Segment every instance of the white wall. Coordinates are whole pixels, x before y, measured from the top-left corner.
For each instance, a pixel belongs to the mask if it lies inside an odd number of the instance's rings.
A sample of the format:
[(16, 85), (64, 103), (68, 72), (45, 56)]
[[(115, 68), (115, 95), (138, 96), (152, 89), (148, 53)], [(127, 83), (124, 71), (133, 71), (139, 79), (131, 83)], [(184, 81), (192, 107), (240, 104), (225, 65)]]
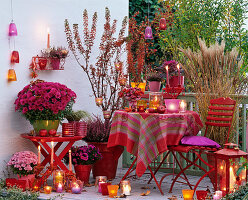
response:
[[(85, 8), (88, 10), (90, 19), (95, 10), (98, 12), (98, 26), (97, 31), (98, 37), (98, 41), (103, 28), (105, 8), (107, 6), (110, 10), (112, 19), (118, 19), (118, 27), (120, 29), (121, 21), (128, 13), (128, 0), (13, 0), (14, 21), (17, 25), (18, 35), (15, 39), (15, 45), (20, 54), (20, 63), (15, 65), (15, 69), (17, 74), (17, 82), (8, 83), (6, 77), (9, 66), (10, 68), (9, 59), (11, 50), (7, 34), (8, 26), (11, 20), (10, 0), (1, 0), (0, 13), (0, 72), (1, 76), (0, 83), (0, 165), (0, 178), (2, 175), (2, 171), (5, 167), (4, 161), (8, 161), (12, 154), (18, 151), (27, 150), (35, 150), (30, 142), (20, 137), (20, 134), (30, 131), (32, 128), (27, 120), (18, 113), (14, 111), (14, 101), (18, 92), (32, 80), (29, 76), (30, 72), (28, 68), (31, 61), (32, 56), (36, 56), (42, 49), (46, 48), (47, 32), (47, 27), (50, 27), (51, 41), (51, 46), (67, 46), (64, 30), (64, 19), (68, 19), (71, 25), (74, 23), (82, 24), (82, 13)], [(95, 106), (94, 99), (90, 97), (91, 93), (90, 87), (86, 78), (85, 74), (78, 64), (76, 63), (72, 54), (70, 54), (70, 57), (66, 59), (65, 70), (61, 71), (55, 71), (39, 73), (39, 78), (48, 81), (59, 82), (65, 84), (70, 88), (75, 91), (78, 96), (74, 108), (86, 110), (92, 113), (101, 113), (99, 109)], [(95, 48), (92, 55), (96, 55), (97, 51)]]

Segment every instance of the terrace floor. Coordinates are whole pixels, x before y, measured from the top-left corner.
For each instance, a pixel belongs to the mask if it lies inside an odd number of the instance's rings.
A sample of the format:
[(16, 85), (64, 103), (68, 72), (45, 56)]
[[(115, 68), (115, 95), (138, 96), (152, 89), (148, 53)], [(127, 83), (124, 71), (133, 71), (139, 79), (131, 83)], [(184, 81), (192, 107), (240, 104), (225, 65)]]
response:
[[(168, 194), (172, 176), (165, 178), (162, 185), (162, 189), (166, 195), (163, 196), (161, 195), (154, 181), (151, 182), (151, 184), (147, 185), (147, 181), (148, 181), (150, 177), (148, 174), (144, 174), (141, 178), (137, 178), (131, 177), (129, 179), (131, 182), (132, 190), (130, 196), (127, 196), (126, 200), (143, 200), (141, 199), (148, 200), (146, 199), (152, 200), (167, 199), (173, 195), (175, 195), (177, 198), (179, 200), (183, 199), (181, 189), (189, 189), (188, 185), (179, 184), (181, 183), (176, 183), (173, 190), (173, 193), (169, 193)], [(40, 195), (39, 200), (52, 199), (57, 196), (56, 200), (60, 199), (77, 200), (112, 200), (107, 196), (103, 196), (95, 190), (94, 186), (88, 187), (83, 188), (87, 191), (77, 194), (64, 193), (62, 197), (58, 197), (58, 193), (53, 193), (48, 195), (42, 194)], [(205, 178), (198, 187), (198, 190), (206, 190), (208, 185), (212, 193), (213, 190), (212, 185), (210, 182), (209, 178)], [(128, 169), (118, 169), (117, 176), (112, 182), (112, 184), (118, 184), (122, 177)], [(194, 184), (200, 178), (197, 176), (188, 176), (190, 181)], [(152, 192), (147, 196), (140, 196), (140, 194), (149, 190)], [(159, 181), (165, 173), (159, 172), (156, 176)], [(94, 180), (91, 176), (90, 182), (94, 184)], [(149, 189), (142, 189), (142, 187), (149, 187)]]

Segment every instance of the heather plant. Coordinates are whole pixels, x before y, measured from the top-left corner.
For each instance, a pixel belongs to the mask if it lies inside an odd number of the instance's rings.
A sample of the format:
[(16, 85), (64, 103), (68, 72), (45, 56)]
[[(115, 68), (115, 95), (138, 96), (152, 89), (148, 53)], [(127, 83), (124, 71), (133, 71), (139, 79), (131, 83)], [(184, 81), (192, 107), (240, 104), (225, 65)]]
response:
[(150, 81), (156, 81), (161, 82), (163, 80), (162, 75), (160, 72), (155, 71), (153, 72), (149, 72), (151, 73), (147, 74), (147, 80)]
[(49, 82), (45, 82), (40, 80), (36, 80), (38, 81), (32, 82), (26, 86), (18, 93), (18, 97), (15, 101), (15, 110), (20, 112), (24, 115), (26, 119), (30, 121), (31, 125), (36, 120), (62, 120), (65, 116), (65, 114), (71, 110), (72, 106), (75, 101), (76, 95), (72, 90), (68, 88), (64, 85), (59, 83)]
[(36, 154), (30, 151), (21, 151), (23, 152), (18, 152), (13, 155), (7, 164), (9, 166), (10, 166), (14, 174), (23, 175), (33, 174), (34, 172), (34, 166), (36, 166), (38, 161), (37, 156)]
[(111, 121), (107, 120), (103, 121), (100, 116), (93, 116), (93, 117), (87, 120), (87, 134), (85, 138), (83, 138), (84, 141), (89, 142), (107, 142), (109, 137), (111, 125)]
[(121, 99), (119, 98), (118, 93), (120, 89), (119, 81), (119, 77), (123, 76), (124, 73), (122, 69), (115, 68), (115, 64), (121, 62), (121, 56), (123, 52), (123, 44), (125, 40), (125, 35), (127, 23), (127, 17), (123, 18), (122, 25), (117, 37), (115, 37), (116, 31), (117, 20), (113, 20), (113, 23), (111, 23), (111, 17), (110, 12), (107, 7), (105, 10), (105, 17), (104, 30), (101, 37), (101, 41), (99, 45), (99, 54), (96, 59), (96, 62), (94, 62), (90, 59), (96, 36), (97, 19), (98, 19), (96, 11), (93, 15), (92, 20), (91, 30), (88, 26), (89, 23), (87, 10), (84, 10), (83, 15), (83, 36), (81, 39), (79, 32), (79, 28), (78, 24), (73, 24), (72, 31), (68, 20), (65, 20), (65, 31), (68, 44), (69, 48), (74, 56), (77, 62), (86, 74), (88, 78), (92, 91), (94, 97), (96, 98), (103, 97), (103, 104), (98, 106), (103, 110), (101, 111), (110, 110), (112, 115), (114, 111), (120, 107), (121, 103), (120, 104)]
[[(97, 148), (93, 145), (89, 145), (87, 146), (73, 146), (71, 149), (72, 160), (72, 164), (77, 165), (89, 165), (93, 164), (97, 161), (101, 159), (102, 159), (102, 157), (101, 153), (100, 153), (98, 148)], [(69, 157), (68, 152), (64, 158), (64, 159), (67, 164), (69, 163)]]
[[(231, 97), (235, 94), (237, 97), (244, 92), (247, 86), (247, 77), (240, 73), (240, 69), (242, 62), (239, 58), (237, 50), (233, 48), (231, 52), (225, 51), (225, 44), (223, 41), (220, 46), (217, 42), (209, 47), (208, 48), (204, 41), (200, 39), (199, 40), (200, 51), (193, 51), (190, 49), (179, 49), (184, 55), (187, 58), (184, 63), (184, 67), (186, 75), (189, 79), (193, 85), (193, 90), (196, 94), (196, 98), (199, 109), (199, 113), (203, 122), (205, 122), (207, 115), (210, 99), (213, 99), (221, 97)], [(206, 136), (221, 144), (225, 142), (226, 131), (222, 129), (220, 130), (210, 129)], [(233, 120), (233, 128), (235, 120)], [(232, 136), (230, 139), (233, 140)]]

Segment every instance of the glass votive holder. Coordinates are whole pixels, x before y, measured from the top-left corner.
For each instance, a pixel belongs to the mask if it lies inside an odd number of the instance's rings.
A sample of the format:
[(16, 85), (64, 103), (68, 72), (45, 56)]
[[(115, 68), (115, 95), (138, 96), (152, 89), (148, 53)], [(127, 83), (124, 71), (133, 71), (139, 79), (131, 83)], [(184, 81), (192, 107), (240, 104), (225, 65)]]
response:
[(71, 183), (71, 192), (74, 194), (80, 194), (82, 190), (83, 186), (83, 182), (79, 181), (81, 182), (77, 181), (75, 181)]
[(65, 174), (63, 170), (56, 170), (52, 173), (54, 173), (53, 176), (53, 185), (55, 186), (59, 184), (60, 182), (63, 186), (64, 184), (65, 178)]
[(103, 111), (104, 120), (105, 119), (110, 119), (111, 115), (111, 111), (105, 111), (107, 110)]
[(124, 180), (120, 182), (120, 188), (121, 194), (130, 195), (131, 191), (131, 185), (129, 180)]
[(52, 190), (52, 187), (50, 186), (45, 186), (44, 189), (44, 193), (47, 194), (51, 194)]
[(203, 190), (200, 190), (196, 191), (197, 200), (205, 200), (206, 197), (208, 193), (208, 191)]
[(193, 190), (186, 189), (182, 190), (182, 192), (184, 200), (193, 200), (194, 190)]
[(144, 112), (145, 111), (147, 107), (147, 103), (146, 100), (137, 100), (137, 104), (138, 112)]
[(150, 92), (149, 95), (149, 108), (154, 108), (156, 110), (159, 106), (163, 104), (163, 96), (161, 92)]
[(107, 186), (108, 188), (109, 197), (114, 198), (116, 196), (117, 196), (119, 186), (117, 185), (109, 185)]
[(167, 112), (172, 113), (178, 113), (180, 108), (179, 105), (181, 100), (179, 99), (166, 99), (164, 100), (165, 102)]
[(100, 186), (101, 184), (106, 182), (107, 181), (107, 177), (105, 176), (96, 176), (95, 184), (96, 192), (97, 190), (100, 194), (101, 192), (101, 187)]
[(64, 189), (64, 184), (60, 182), (59, 183), (55, 185), (56, 192), (58, 193), (62, 193)]
[(95, 102), (97, 106), (99, 106), (103, 104), (103, 98), (99, 97), (100, 98), (95, 98)]
[(180, 112), (186, 112), (187, 108), (187, 102), (186, 104), (185, 100), (181, 100), (179, 104), (180, 110)]
[(100, 184), (102, 195), (109, 195), (108, 190), (108, 185), (110, 185), (112, 184), (108, 182), (106, 183), (102, 183)]

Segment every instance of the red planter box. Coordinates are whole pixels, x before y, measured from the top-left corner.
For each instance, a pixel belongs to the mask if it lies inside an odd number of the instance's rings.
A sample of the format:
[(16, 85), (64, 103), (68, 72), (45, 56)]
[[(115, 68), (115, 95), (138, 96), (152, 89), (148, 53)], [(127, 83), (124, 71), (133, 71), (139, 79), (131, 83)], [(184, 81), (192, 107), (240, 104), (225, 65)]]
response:
[(26, 188), (26, 180), (19, 180), (12, 178), (7, 178), (6, 180), (6, 184), (9, 189), (9, 187), (13, 187), (15, 186), (23, 190), (24, 192)]

